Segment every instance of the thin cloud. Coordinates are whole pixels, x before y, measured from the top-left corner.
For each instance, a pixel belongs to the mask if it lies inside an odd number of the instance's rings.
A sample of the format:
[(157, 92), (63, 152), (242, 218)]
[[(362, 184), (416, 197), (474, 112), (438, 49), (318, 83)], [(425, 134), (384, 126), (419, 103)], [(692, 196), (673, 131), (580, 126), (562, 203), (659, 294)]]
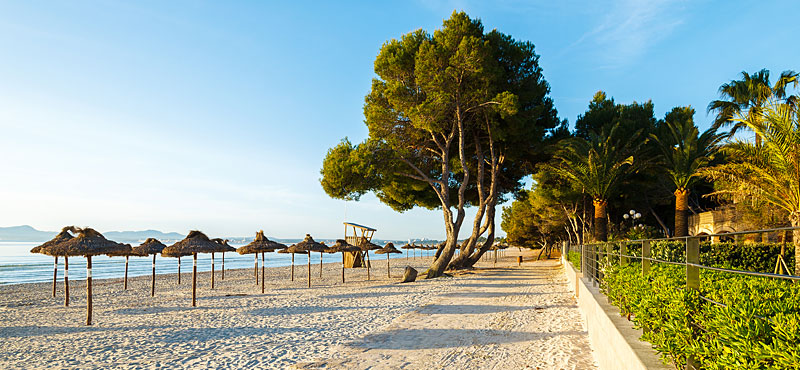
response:
[(684, 0), (624, 0), (616, 2), (609, 7), (610, 11), (600, 19), (599, 23), (563, 50), (562, 54), (580, 47), (590, 47), (601, 62), (600, 68), (617, 68), (622, 67), (638, 59), (659, 42), (667, 37), (678, 27), (682, 24), (685, 13)]

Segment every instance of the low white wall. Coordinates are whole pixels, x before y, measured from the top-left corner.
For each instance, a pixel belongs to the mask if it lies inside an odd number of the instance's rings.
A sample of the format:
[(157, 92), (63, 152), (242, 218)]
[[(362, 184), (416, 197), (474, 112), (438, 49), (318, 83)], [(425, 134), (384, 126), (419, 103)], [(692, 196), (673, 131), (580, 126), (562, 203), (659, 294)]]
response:
[(571, 289), (575, 295), (584, 320), (586, 324), (595, 357), (601, 369), (615, 370), (624, 369), (674, 369), (663, 364), (656, 353), (649, 344), (640, 340), (641, 330), (633, 329), (633, 323), (620, 316), (618, 308), (608, 303), (607, 297), (578, 273), (563, 255), (561, 259)]

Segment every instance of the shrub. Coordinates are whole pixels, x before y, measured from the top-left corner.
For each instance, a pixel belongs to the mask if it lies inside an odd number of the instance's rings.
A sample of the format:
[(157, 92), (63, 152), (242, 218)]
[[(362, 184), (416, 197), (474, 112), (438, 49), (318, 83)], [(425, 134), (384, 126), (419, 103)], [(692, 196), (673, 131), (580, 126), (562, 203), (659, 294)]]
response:
[(573, 265), (573, 267), (579, 271), (581, 270), (581, 257), (580, 252), (574, 251), (569, 251), (567, 255), (567, 258), (569, 262)]

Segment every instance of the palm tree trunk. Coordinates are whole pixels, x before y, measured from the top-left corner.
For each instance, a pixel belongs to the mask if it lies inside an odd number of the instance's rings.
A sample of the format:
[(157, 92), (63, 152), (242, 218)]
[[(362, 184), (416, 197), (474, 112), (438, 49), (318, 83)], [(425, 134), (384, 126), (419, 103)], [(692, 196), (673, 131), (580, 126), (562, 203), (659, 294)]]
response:
[[(795, 261), (794, 266), (794, 275), (800, 275), (800, 229), (795, 229), (792, 233), (793, 242), (795, 249), (795, 253), (794, 257)], [(793, 228), (794, 227), (800, 227), (800, 212), (796, 212), (791, 218)]]
[(688, 236), (688, 200), (689, 190), (678, 188), (674, 193), (676, 202), (675, 209), (675, 232), (674, 237), (681, 237)]
[(607, 202), (606, 200), (598, 199), (593, 199), (594, 213), (594, 235), (595, 241), (607, 241), (607, 211), (606, 213)]

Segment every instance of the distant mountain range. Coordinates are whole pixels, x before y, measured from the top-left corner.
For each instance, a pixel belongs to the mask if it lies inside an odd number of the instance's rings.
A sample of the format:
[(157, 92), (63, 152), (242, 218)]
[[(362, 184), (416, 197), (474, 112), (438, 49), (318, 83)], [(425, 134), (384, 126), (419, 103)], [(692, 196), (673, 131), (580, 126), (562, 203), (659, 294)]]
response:
[[(9, 242), (43, 242), (51, 239), (59, 232), (55, 231), (40, 231), (28, 225), (21, 225), (23, 226), (0, 227), (0, 241)], [(145, 230), (143, 231), (114, 231), (104, 232), (103, 235), (110, 240), (121, 242), (135, 242), (152, 237), (164, 241), (175, 241), (183, 239), (184, 235), (174, 232), (167, 233), (156, 230)]]

